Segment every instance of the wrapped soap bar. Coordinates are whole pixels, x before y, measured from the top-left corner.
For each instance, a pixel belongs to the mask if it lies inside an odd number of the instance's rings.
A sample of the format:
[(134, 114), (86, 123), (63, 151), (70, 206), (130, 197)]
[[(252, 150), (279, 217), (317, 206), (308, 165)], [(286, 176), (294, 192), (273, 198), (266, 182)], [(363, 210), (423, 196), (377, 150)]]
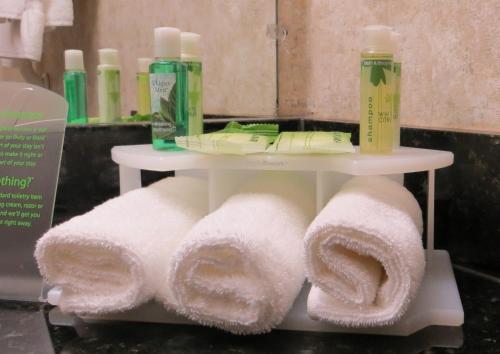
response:
[(265, 151), (269, 153), (284, 154), (325, 154), (348, 153), (354, 153), (355, 150), (350, 140), (352, 134), (343, 132), (315, 132), (283, 132), (279, 134), (274, 143)]
[(243, 155), (257, 153), (263, 153), (270, 144), (273, 137), (258, 134), (240, 133), (223, 133), (217, 132), (213, 133), (187, 136), (175, 137), (176, 146), (189, 150), (211, 154), (228, 154)]

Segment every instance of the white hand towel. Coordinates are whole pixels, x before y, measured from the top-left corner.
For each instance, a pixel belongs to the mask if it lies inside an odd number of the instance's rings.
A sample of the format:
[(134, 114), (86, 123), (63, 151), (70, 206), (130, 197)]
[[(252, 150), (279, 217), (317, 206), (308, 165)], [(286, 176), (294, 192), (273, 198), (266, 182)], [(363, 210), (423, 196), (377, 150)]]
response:
[(26, 5), (20, 20), (14, 20), (5, 22), (0, 24), (0, 57), (7, 58), (22, 58), (36, 61), (40, 61), (42, 53), (44, 27), (45, 21), (45, 17), (42, 0), (26, 0)]
[(170, 257), (174, 249), (192, 226), (208, 212), (207, 190), (206, 181), (188, 177), (175, 177), (162, 180), (146, 188), (135, 190), (108, 201), (85, 214), (74, 218), (49, 230), (37, 243), (35, 254), (41, 274), (49, 284), (62, 287), (63, 293), (59, 305), (62, 311), (84, 314), (95, 314), (127, 310), (147, 301), (153, 297), (159, 285), (164, 269), (165, 260)]
[(307, 275), (313, 286), (308, 297), (308, 313), (312, 318), (330, 321), (336, 324), (356, 327), (389, 325), (401, 318), (414, 298), (420, 285), (425, 269), (425, 260), (421, 237), (423, 225), (420, 207), (411, 193), (401, 185), (387, 178), (370, 176), (352, 178), (341, 188), (340, 192), (333, 197), (308, 228), (305, 241)]
[[(313, 195), (302, 179), (279, 173), (266, 173), (254, 179), (237, 193), (224, 202), (222, 206), (195, 225), (174, 255), (169, 278), (165, 288), (173, 290), (173, 295), (179, 306), (179, 312), (193, 320), (209, 326), (215, 326), (237, 334), (263, 333), (280, 323), (291, 307), (304, 282), (303, 238), (307, 227), (314, 214)], [(159, 295), (168, 308), (171, 295), (166, 291), (162, 291)]]
[(27, 0), (0, 0), (0, 19), (20, 20), (23, 12), (25, 8), (25, 4)]

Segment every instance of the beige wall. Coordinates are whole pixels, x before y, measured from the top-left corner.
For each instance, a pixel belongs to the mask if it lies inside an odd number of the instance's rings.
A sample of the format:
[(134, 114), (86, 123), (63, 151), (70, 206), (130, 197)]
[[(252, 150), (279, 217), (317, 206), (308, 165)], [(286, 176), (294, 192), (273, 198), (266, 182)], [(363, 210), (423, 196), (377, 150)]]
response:
[(52, 88), (62, 94), (63, 51), (70, 48), (83, 49), (88, 76), (89, 94), (89, 115), (96, 115), (96, 80), (97, 48), (112, 47), (120, 50), (122, 69), (122, 109), (125, 114), (136, 108), (135, 74), (137, 57), (153, 56), (153, 28), (159, 26), (175, 26), (187, 31), (197, 32), (202, 35), (204, 51), (204, 110), (206, 114), (255, 116), (274, 115), (276, 110), (276, 42), (266, 35), (267, 25), (275, 22), (275, 2), (267, 0), (140, 0), (74, 0), (75, 24), (72, 28), (60, 28), (46, 34), (43, 61), (44, 68), (49, 73)]
[(440, 129), (500, 132), (500, 28), (498, 21), (500, 14), (500, 0), (439, 0), (385, 0), (381, 1), (365, 0), (279, 0), (278, 7), (279, 24), (288, 30), (288, 36), (279, 44), (279, 115), (308, 115), (322, 119), (359, 121), (359, 68), (360, 28), (369, 24), (387, 24), (393, 26), (402, 33), (404, 41), (402, 47), (403, 74), (402, 83), (402, 125)]

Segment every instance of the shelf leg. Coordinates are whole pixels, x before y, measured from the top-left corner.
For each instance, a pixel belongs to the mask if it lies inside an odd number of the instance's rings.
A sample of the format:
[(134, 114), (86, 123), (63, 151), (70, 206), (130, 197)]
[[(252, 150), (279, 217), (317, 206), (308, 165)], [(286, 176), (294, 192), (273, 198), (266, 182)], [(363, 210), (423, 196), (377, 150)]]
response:
[(429, 259), (434, 249), (434, 213), (435, 191), (435, 170), (428, 170), (428, 184), (427, 207), (427, 253)]
[(120, 194), (123, 194), (129, 191), (141, 188), (142, 187), (141, 176), (141, 170), (128, 167), (127, 166), (119, 165), (119, 172), (120, 190)]

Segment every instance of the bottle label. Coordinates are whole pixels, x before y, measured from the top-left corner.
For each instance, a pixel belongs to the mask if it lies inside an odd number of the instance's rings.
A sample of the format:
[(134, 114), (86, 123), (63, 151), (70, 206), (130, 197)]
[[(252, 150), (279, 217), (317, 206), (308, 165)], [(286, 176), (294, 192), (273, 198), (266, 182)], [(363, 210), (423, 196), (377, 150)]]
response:
[(151, 103), (152, 123), (153, 139), (171, 140), (172, 142), (175, 138), (176, 128), (176, 73), (151, 73), (149, 78), (150, 84)]
[(361, 90), (360, 109), (361, 118), (360, 131), (360, 146), (362, 152), (375, 153), (388, 153), (392, 151), (393, 141), (393, 119), (392, 115), (393, 109), (393, 66), (392, 55), (388, 54), (367, 54), (363, 53), (361, 59), (361, 81), (360, 86)]

